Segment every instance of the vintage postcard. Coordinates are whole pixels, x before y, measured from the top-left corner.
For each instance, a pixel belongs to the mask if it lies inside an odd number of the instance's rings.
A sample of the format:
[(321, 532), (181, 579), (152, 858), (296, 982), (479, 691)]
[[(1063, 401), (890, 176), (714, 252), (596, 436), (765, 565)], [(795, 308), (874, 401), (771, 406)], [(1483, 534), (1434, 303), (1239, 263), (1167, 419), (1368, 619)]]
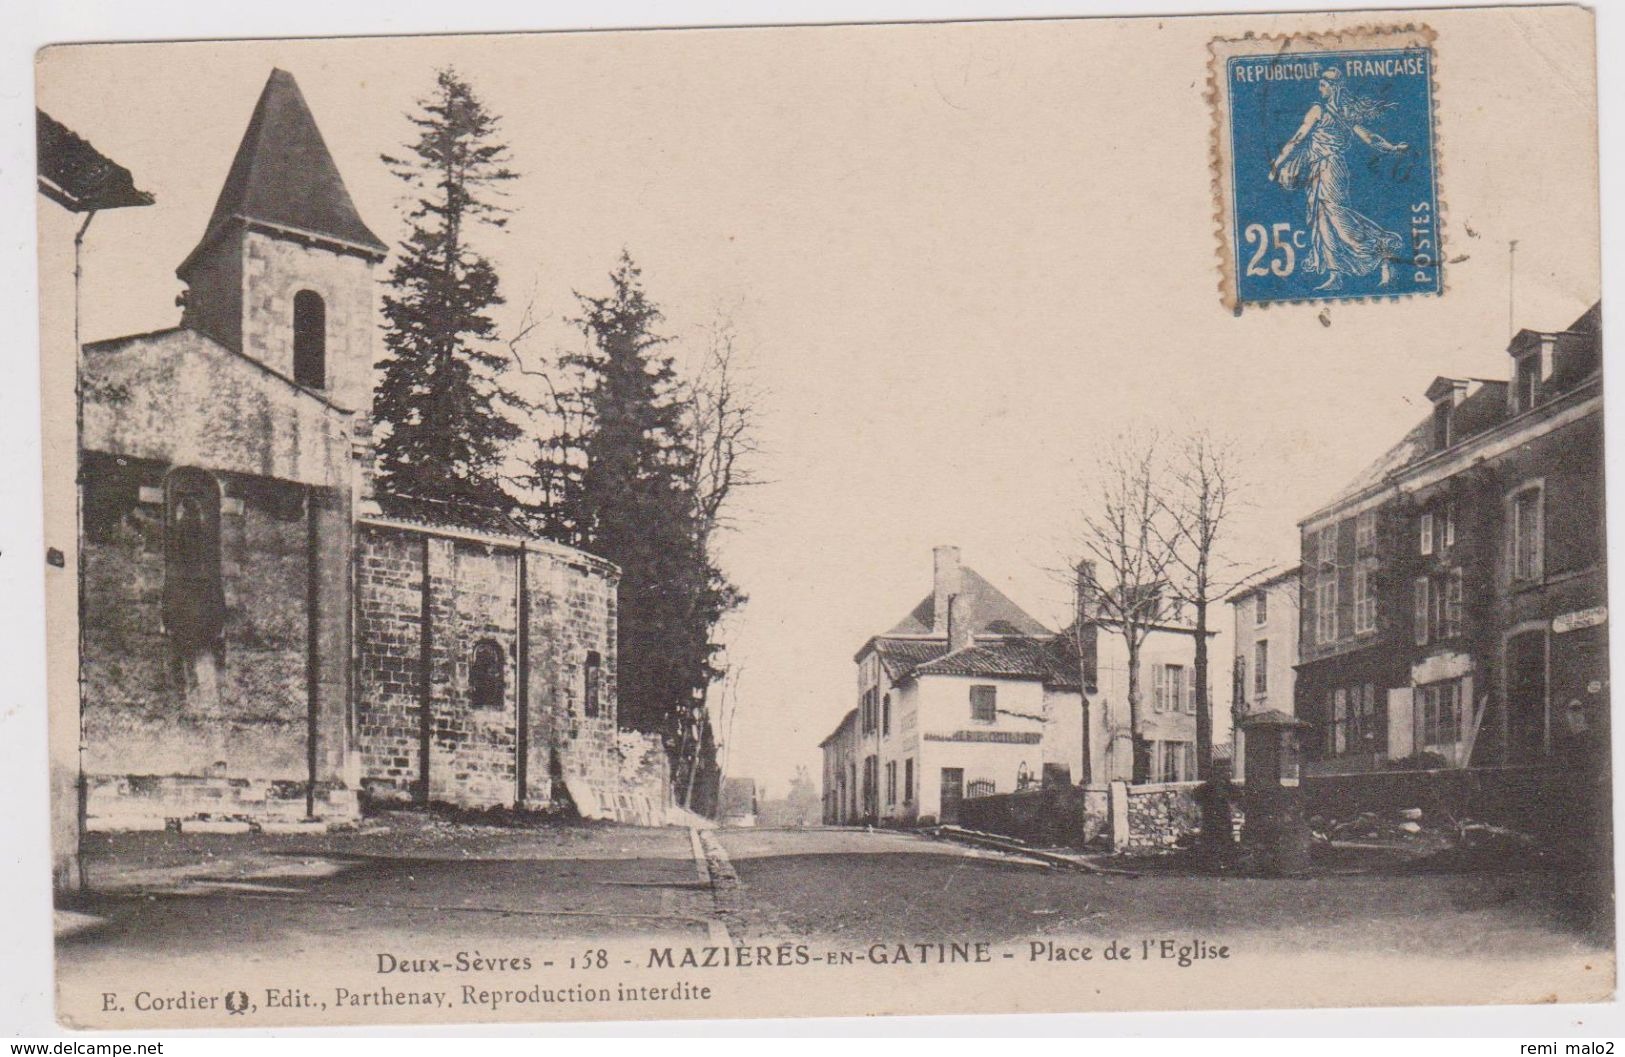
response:
[(38, 183), (58, 1018), (69, 1028), (126, 1030), (587, 1020), (1603, 1002), (1615, 991), (1595, 41), (1589, 10), (1548, 7), (610, 32), (54, 45), (37, 56)]

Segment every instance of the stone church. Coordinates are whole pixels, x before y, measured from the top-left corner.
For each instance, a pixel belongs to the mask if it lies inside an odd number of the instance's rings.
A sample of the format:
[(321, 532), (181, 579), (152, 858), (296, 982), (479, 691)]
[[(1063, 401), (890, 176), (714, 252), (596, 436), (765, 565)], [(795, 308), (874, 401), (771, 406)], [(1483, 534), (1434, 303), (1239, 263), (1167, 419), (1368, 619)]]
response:
[(80, 670), (84, 812), (92, 830), (249, 821), (270, 827), (354, 818), (363, 799), (531, 808), (570, 802), (586, 816), (660, 822), (669, 800), (665, 755), (656, 741), (616, 729), (616, 567), (598, 557), (538, 538), (500, 512), (374, 492), (371, 402), (378, 343), (377, 292), (386, 246), (360, 217), (293, 76), (276, 69), (265, 85), (201, 240), (176, 271), (185, 285), (178, 327), (88, 344), (82, 348)]

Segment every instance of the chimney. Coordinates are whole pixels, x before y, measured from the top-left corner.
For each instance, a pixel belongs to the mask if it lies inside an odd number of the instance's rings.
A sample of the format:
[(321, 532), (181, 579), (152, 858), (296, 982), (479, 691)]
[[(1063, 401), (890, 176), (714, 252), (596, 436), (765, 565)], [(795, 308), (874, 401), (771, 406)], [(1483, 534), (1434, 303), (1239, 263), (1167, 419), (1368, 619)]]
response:
[(933, 549), (934, 569), (933, 610), (931, 630), (933, 634), (945, 634), (949, 623), (950, 599), (961, 593), (962, 581), (959, 548), (952, 546), (938, 546)]
[(1075, 624), (1079, 631), (1094, 621), (1097, 615), (1094, 594), (1096, 589), (1095, 580), (1095, 562), (1088, 560), (1080, 560), (1075, 567)]
[(948, 603), (947, 632), (949, 653), (974, 646), (974, 615), (969, 595), (961, 593), (950, 597)]

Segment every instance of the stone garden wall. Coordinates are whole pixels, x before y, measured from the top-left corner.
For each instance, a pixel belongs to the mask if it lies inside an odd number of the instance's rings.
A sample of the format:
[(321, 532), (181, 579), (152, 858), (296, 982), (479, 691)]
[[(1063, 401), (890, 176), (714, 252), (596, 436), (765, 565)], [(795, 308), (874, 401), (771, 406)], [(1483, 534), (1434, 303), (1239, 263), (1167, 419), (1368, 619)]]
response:
[[(1114, 833), (1121, 831), (1121, 837), (1114, 840), (1114, 851), (1147, 851), (1173, 848), (1200, 828), (1201, 815), (1196, 795), (1200, 782), (1137, 784), (1113, 783)], [(1124, 820), (1118, 826), (1119, 811)]]

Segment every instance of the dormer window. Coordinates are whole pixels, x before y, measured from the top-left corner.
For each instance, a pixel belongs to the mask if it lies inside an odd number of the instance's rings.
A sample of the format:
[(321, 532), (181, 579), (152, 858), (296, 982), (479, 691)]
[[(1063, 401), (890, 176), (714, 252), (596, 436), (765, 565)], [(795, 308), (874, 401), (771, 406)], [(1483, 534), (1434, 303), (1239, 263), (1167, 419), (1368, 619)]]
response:
[(1440, 452), (1451, 445), (1451, 422), (1453, 409), (1452, 404), (1449, 400), (1444, 400), (1435, 405), (1433, 417), (1434, 449)]
[(1512, 415), (1522, 414), (1538, 406), (1544, 395), (1545, 384), (1554, 365), (1557, 335), (1526, 330), (1522, 330), (1515, 336), (1507, 349), (1515, 364), (1508, 394), (1508, 412)]
[(1432, 446), (1434, 451), (1442, 451), (1450, 447), (1458, 437), (1454, 415), (1455, 409), (1467, 396), (1472, 383), (1470, 379), (1441, 377), (1435, 378), (1424, 394), (1433, 403), (1432, 422)]
[(1538, 352), (1518, 359), (1513, 390), (1513, 413), (1518, 414), (1532, 409), (1538, 403), (1540, 384), (1540, 357)]
[(301, 386), (318, 389), (326, 388), (325, 348), (326, 332), (325, 303), (319, 294), (307, 289), (295, 294), (293, 305), (293, 369), (294, 381)]

